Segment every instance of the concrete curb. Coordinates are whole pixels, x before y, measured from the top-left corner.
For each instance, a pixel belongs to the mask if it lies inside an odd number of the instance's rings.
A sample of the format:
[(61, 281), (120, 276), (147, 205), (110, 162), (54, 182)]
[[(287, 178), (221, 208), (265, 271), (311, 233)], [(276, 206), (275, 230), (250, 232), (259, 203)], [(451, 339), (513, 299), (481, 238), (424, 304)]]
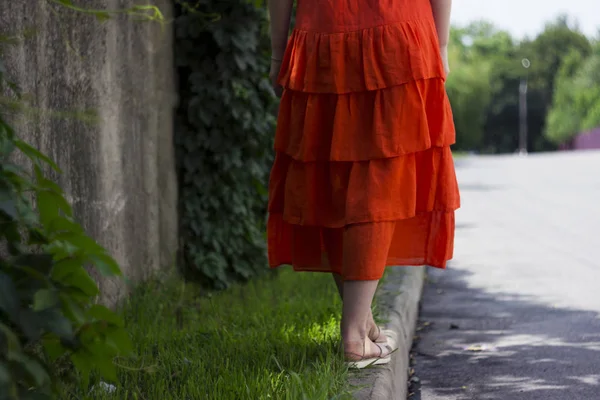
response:
[(408, 377), (410, 366), (410, 355), (418, 317), (418, 310), (426, 274), (426, 267), (398, 267), (402, 274), (400, 286), (396, 291), (397, 295), (393, 298), (387, 318), (388, 322), (386, 325), (387, 333), (395, 343), (398, 349), (392, 356), (392, 361), (387, 365), (357, 372), (353, 380), (355, 384), (365, 386), (355, 394), (355, 398), (361, 400), (406, 400), (408, 393)]

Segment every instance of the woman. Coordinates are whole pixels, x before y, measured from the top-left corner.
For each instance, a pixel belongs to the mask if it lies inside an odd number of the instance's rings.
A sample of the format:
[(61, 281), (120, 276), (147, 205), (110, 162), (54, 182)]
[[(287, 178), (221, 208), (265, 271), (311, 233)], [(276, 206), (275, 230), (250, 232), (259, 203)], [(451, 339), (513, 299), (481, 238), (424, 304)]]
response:
[(444, 268), (453, 254), (454, 212), (459, 206), (459, 196), (450, 147), (455, 138), (451, 109), (443, 86), (448, 69), (447, 51), (451, 0), (297, 0), (296, 25), (288, 41), (292, 0), (270, 0), (272, 46), (271, 77), (275, 91), (281, 98), (275, 143), (276, 157), (271, 173), (268, 230), (269, 260), (271, 268), (290, 263), (296, 271), (316, 271), (332, 273), (343, 301), (341, 331), (345, 357), (355, 367), (389, 362), (391, 349), (373, 319), (370, 305), (386, 265), (428, 265)]

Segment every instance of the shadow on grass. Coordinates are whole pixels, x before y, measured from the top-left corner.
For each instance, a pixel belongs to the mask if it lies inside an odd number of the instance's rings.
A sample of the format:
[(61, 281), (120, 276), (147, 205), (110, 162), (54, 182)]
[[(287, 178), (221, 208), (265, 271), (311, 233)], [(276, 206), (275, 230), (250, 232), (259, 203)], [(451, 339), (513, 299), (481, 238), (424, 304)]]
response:
[(410, 399), (497, 400), (589, 400), (600, 399), (600, 320), (595, 312), (555, 308), (550, 305), (536, 303), (535, 299), (508, 293), (498, 294), (468, 287), (469, 274), (461, 270), (450, 269), (446, 271), (430, 270), (422, 307), (420, 339), (415, 347), (416, 373), (412, 388), (415, 393)]

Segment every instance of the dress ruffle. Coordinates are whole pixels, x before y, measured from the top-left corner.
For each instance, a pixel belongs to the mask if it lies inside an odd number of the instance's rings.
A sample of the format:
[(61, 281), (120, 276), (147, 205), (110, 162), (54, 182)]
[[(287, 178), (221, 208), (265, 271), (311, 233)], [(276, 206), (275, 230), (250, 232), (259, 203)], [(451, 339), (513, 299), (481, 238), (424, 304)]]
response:
[[(329, 228), (291, 224), (285, 220), (281, 214), (270, 214), (268, 221), (268, 256), (271, 267), (291, 264), (296, 271), (327, 272), (339, 274), (346, 280), (376, 280), (381, 278), (385, 266), (418, 266), (427, 265), (444, 269), (447, 263), (453, 256), (455, 221), (454, 212), (441, 212), (435, 211), (421, 214), (409, 219), (377, 223), (352, 225), (340, 228)], [(388, 229), (391, 225), (391, 235), (385, 234)], [(358, 250), (352, 253), (352, 245)], [(359, 231), (358, 235), (354, 235), (355, 230)], [(358, 241), (351, 236), (358, 236)]]
[(458, 189), (451, 150), (447, 147), (435, 147), (428, 150), (396, 157), (366, 161), (330, 162), (325, 161), (309, 162), (297, 161), (283, 153), (277, 153), (271, 176), (269, 214), (281, 214), (286, 222), (297, 225), (336, 228), (359, 223), (388, 221), (412, 218), (421, 213), (436, 211), (454, 211), (459, 205)]
[(270, 177), (268, 232), (269, 262), (272, 267), (291, 263), (296, 270), (340, 273), (346, 279), (380, 279), (385, 265), (428, 265), (444, 268), (453, 253), (454, 211), (461, 205), (450, 146), (456, 139), (451, 109), (444, 87), (445, 78), (433, 21), (424, 19), (377, 26), (349, 32), (327, 33), (296, 29), (290, 39), (279, 78), (284, 90), (280, 105), (275, 143), (276, 156)]
[(399, 85), (416, 80), (432, 78), (445, 78), (434, 23), (428, 19), (402, 22), (349, 32), (327, 33), (298, 30), (293, 31), (280, 71), (279, 82), (282, 86), (297, 91), (313, 93), (345, 93), (375, 90)]
[(455, 137), (452, 114), (443, 82), (439, 78), (413, 81), (406, 84), (379, 90), (338, 95), (334, 94), (316, 94), (286, 90), (282, 97), (279, 110), (279, 122), (275, 142), (275, 149), (301, 161), (359, 161), (395, 157), (404, 154), (427, 150), (432, 147), (449, 146), (455, 142)]

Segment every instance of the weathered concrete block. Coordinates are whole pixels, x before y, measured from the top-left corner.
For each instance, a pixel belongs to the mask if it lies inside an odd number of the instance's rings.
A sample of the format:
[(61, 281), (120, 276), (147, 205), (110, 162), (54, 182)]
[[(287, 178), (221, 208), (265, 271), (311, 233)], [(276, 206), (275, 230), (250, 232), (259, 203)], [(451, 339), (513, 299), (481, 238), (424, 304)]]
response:
[[(17, 40), (15, 44), (4, 45), (3, 59), (10, 77), (19, 85), (35, 114), (16, 114), (13, 119), (19, 135), (54, 159), (64, 172), (58, 179), (72, 203), (77, 217), (89, 233), (108, 249), (121, 265), (126, 276), (133, 281), (143, 280), (160, 268), (172, 265), (177, 247), (177, 194), (173, 142), (173, 115), (176, 98), (174, 81), (172, 27), (169, 23), (163, 26), (156, 22), (138, 21), (122, 14), (102, 23), (93, 16), (69, 10), (45, 0), (0, 0), (0, 32), (14, 36)], [(79, 1), (84, 8), (115, 10), (146, 3), (130, 0)], [(124, 284), (114, 281), (100, 280), (103, 299), (112, 304), (124, 294)], [(65, 112), (91, 110), (97, 112), (97, 121), (89, 123), (76, 116), (58, 117), (50, 114), (50, 110)], [(153, 0), (169, 21), (172, 16), (172, 0)]]

